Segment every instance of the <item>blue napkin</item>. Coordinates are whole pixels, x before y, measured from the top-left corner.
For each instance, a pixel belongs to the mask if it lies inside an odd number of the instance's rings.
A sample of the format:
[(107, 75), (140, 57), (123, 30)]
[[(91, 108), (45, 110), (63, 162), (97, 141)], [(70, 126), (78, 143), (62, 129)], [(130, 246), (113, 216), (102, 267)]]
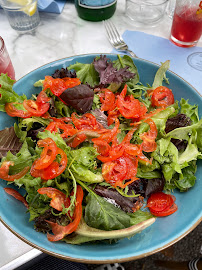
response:
[(170, 70), (174, 72), (180, 76), (188, 82), (194, 87), (202, 94), (202, 47), (183, 48), (175, 45), (167, 39), (155, 36), (141, 32), (137, 31), (128, 31), (128, 30), (124, 32), (123, 37), (124, 41), (128, 44), (130, 50), (131, 50), (139, 57), (153, 62), (159, 64), (167, 60), (171, 60), (170, 63)]
[(39, 11), (47, 12), (51, 13), (55, 13), (60, 14), (62, 11), (67, 0), (38, 0), (38, 7)]
[[(66, 2), (68, 1), (66, 0), (38, 0), (38, 7), (39, 11), (50, 13), (54, 13), (59, 14), (61, 13), (64, 7)], [(1, 9), (1, 4), (0, 7)]]

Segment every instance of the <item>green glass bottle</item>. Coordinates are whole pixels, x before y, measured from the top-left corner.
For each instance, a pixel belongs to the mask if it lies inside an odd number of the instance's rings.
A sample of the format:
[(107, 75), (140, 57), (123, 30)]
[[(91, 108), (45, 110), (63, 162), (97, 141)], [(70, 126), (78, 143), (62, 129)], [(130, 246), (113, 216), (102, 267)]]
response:
[(92, 21), (100, 21), (108, 19), (114, 15), (116, 8), (117, 0), (75, 0), (75, 6), (77, 10), (79, 17), (85, 20)]

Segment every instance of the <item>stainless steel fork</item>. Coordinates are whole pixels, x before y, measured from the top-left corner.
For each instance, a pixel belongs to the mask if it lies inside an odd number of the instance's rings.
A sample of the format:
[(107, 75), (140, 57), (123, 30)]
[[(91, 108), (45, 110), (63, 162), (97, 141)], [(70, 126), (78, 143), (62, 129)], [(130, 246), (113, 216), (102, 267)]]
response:
[(118, 51), (123, 51), (127, 52), (133, 57), (138, 58), (135, 53), (128, 49), (128, 46), (124, 41), (120, 35), (114, 24), (109, 20), (105, 20), (103, 21), (108, 37), (110, 42), (113, 47)]

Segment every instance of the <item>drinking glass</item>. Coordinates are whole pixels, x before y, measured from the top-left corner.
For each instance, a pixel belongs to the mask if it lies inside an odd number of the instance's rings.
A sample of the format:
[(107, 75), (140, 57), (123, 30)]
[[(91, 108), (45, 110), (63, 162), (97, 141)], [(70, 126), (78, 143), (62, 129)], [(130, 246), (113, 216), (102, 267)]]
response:
[(20, 1), (14, 0), (0, 0), (0, 3), (5, 13), (12, 28), (20, 33), (25, 33), (30, 32), (36, 29), (40, 22), (40, 19), (37, 4), (37, 0), (24, 0)]
[(125, 12), (127, 17), (137, 26), (148, 25), (152, 25), (158, 23), (163, 17), (165, 13), (167, 5), (169, 0), (126, 0), (126, 7)]
[(175, 45), (183, 47), (191, 47), (196, 46), (196, 45), (200, 38), (202, 34), (202, 1), (196, 0), (177, 0), (174, 13), (172, 26), (171, 31), (170, 39)]
[(15, 72), (10, 58), (3, 39), (0, 35), (0, 74), (3, 73), (7, 73), (8, 76), (12, 78), (11, 79), (15, 80)]

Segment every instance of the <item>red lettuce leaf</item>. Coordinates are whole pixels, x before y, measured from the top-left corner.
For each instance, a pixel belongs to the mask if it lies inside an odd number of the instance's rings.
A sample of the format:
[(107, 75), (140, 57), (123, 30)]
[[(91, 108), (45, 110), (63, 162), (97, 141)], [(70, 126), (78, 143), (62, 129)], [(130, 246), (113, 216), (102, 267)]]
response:
[(100, 84), (107, 85), (105, 84), (117, 83), (121, 83), (125, 82), (129, 79), (134, 77), (136, 75), (128, 70), (129, 67), (120, 68), (119, 70), (113, 67), (113, 63), (109, 61), (109, 59), (105, 56), (107, 55), (101, 55), (100, 58), (97, 59), (96, 57), (93, 62), (93, 63), (95, 70), (99, 73), (100, 79)]
[(0, 158), (1, 158), (6, 156), (8, 151), (9, 151), (13, 154), (15, 154), (19, 152), (21, 148), (22, 144), (19, 139), (16, 135), (14, 129), (14, 127), (9, 127), (11, 128), (5, 128), (5, 129), (0, 131)]
[(94, 95), (94, 91), (88, 86), (83, 84), (76, 86), (75, 87), (66, 89), (60, 96), (60, 98), (63, 102), (69, 106), (71, 106), (77, 110), (78, 112), (85, 113), (90, 110), (91, 110), (93, 102)]

